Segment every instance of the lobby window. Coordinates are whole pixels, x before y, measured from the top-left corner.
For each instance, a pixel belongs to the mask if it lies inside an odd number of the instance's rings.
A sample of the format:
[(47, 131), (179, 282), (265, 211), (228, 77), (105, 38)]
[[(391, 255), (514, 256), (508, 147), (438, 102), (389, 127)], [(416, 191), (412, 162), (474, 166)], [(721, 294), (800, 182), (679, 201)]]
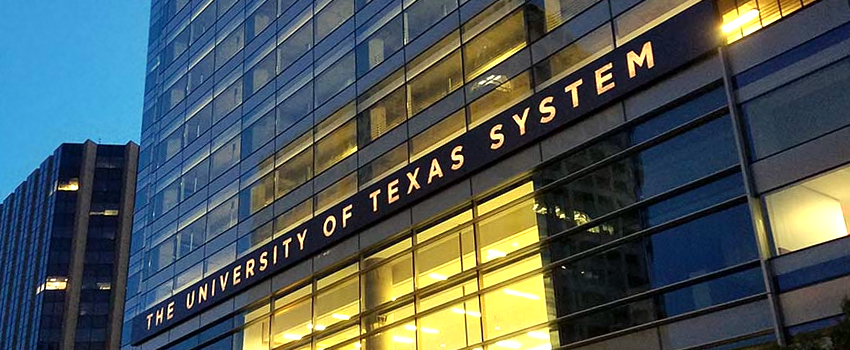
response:
[(290, 293), (276, 300), (275, 305), (276, 310), (272, 321), (272, 346), (275, 347), (286, 344), (299, 341), (303, 338), (308, 336), (315, 328), (312, 322), (312, 299), (310, 298), (311, 286), (306, 286)]
[(768, 211), (770, 226), (778, 254), (784, 254), (835, 239), (848, 236), (848, 223), (850, 223), (850, 190), (847, 186), (850, 181), (850, 166), (845, 166), (826, 174), (816, 177), (766, 195), (765, 200)]
[(718, 0), (718, 7), (722, 15), (723, 22), (721, 29), (728, 43), (736, 41), (776, 21), (797, 11), (803, 7), (817, 1), (814, 0)]
[[(526, 183), (494, 198), (482, 203), (477, 207), (479, 216), (487, 216), (478, 223), (479, 238), (478, 243), (480, 251), (480, 261), (485, 262), (505, 257), (509, 253), (539, 241), (539, 236), (537, 224), (537, 214), (535, 210), (535, 204), (533, 199), (528, 199), (515, 204), (509, 204), (533, 192), (533, 182)], [(508, 203), (510, 207), (495, 210)], [(486, 215), (491, 212), (495, 214)]]

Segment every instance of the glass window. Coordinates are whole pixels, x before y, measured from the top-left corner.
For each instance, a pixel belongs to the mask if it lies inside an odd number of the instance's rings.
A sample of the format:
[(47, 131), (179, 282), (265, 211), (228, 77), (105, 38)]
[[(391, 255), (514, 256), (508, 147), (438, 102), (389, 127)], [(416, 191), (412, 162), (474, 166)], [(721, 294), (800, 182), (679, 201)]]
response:
[[(361, 319), (362, 327), (365, 332), (370, 332), (378, 328), (387, 326), (405, 319), (414, 315), (414, 306), (412, 302), (411, 303), (390, 309), (385, 309), (366, 314)], [(369, 344), (370, 340), (366, 340), (367, 344)], [(404, 327), (409, 330), (410, 326)]]
[(407, 143), (403, 143), (395, 148), (365, 165), (359, 171), (359, 183), (361, 188), (366, 187), (374, 181), (380, 179), (407, 164), (408, 158), (408, 148)]
[(275, 197), (274, 195), (275, 189), (274, 174), (269, 174), (264, 177), (247, 188), (240, 193), (240, 202), (242, 203), (240, 216), (243, 218), (247, 217), (265, 207), (273, 202)]
[[(504, 257), (511, 252), (540, 241), (537, 224), (537, 215), (534, 209), (535, 204), (533, 199), (528, 199), (487, 217), (478, 223), (480, 254), (482, 263)], [(533, 190), (532, 182), (528, 182), (522, 186), (481, 204), (478, 208), (480, 216), (497, 206), (504, 204), (519, 198)]]
[(184, 200), (204, 187), (209, 182), (209, 161), (206, 159), (199, 164), (184, 174), (181, 179), (180, 192), (181, 201)]
[(850, 219), (850, 189), (847, 185), (850, 180), (850, 167), (846, 166), (820, 176), (800, 182), (765, 196), (768, 211), (770, 226), (772, 232), (777, 253), (783, 254), (802, 249), (831, 240), (848, 236), (848, 225)]
[(245, 22), (246, 34), (246, 42), (249, 42), (271, 24), (277, 15), (276, 4), (277, 6), (277, 0), (266, 0), (256, 11), (247, 18)]
[(538, 64), (534, 68), (535, 80), (538, 85), (544, 86), (560, 79), (580, 68), (613, 49), (613, 40), (610, 26), (605, 25), (597, 29), (571, 44), (570, 44)]
[(277, 52), (278, 62), (277, 67), (279, 72), (283, 71), (312, 48), (313, 40), (313, 31), (312, 20), (310, 20), (278, 46)]
[(274, 54), (270, 54), (244, 74), (244, 85), (245, 83), (244, 92), (245, 96), (250, 96), (268, 83), (273, 80), (276, 74), (276, 57)]
[(216, 18), (216, 3), (210, 1), (208, 5), (193, 19), (190, 25), (191, 38), (191, 42), (195, 42), (203, 34), (214, 25)]
[(189, 92), (193, 91), (199, 87), (204, 82), (212, 77), (214, 69), (214, 54), (208, 54), (189, 70), (188, 77), (188, 86), (187, 88)]
[(319, 106), (344, 89), (354, 82), (355, 78), (355, 59), (354, 52), (352, 51), (319, 74), (314, 78), (315, 90), (315, 107)]
[(344, 281), (332, 288), (319, 292), (316, 297), (316, 304), (315, 306), (316, 318), (315, 326), (317, 330), (325, 328), (337, 323), (351, 319), (358, 315), (360, 308), (359, 279), (355, 277)]
[(469, 81), (498, 64), (526, 46), (526, 33), (524, 15), (522, 10), (518, 10), (476, 36), (464, 45), (463, 50), (465, 77)]
[(356, 119), (352, 119), (323, 138), (316, 142), (316, 158), (315, 162), (316, 168), (316, 172), (319, 173), (329, 168), (333, 165), (357, 151), (356, 132)]
[(283, 102), (278, 105), (276, 112), (277, 116), (276, 127), (277, 133), (280, 133), (287, 129), (312, 111), (313, 107), (313, 87), (312, 82), (310, 82), (290, 96)]
[(616, 18), (614, 22), (614, 29), (616, 36), (617, 45), (621, 45), (626, 42), (672, 17), (698, 2), (700, 0), (651, 0), (649, 1), (644, 1), (630, 9)]
[(494, 291), (482, 295), (482, 300), (484, 320), (484, 339), (491, 339), (522, 329), (543, 323), (555, 318), (550, 314), (547, 302), (547, 290), (551, 289), (551, 279), (542, 275), (537, 275), (514, 283)]
[[(310, 180), (313, 176), (313, 146), (307, 146), (306, 149), (286, 160), (276, 171), (277, 180), (275, 197), (279, 198)], [(280, 152), (286, 151), (292, 146), (300, 148), (304, 146), (294, 143)]]
[(424, 1), (416, 1), (406, 9), (404, 14), (405, 22), (405, 42), (410, 42), (444, 17), (456, 9), (458, 5), (456, 0), (426, 0)]
[(185, 256), (199, 247), (205, 242), (205, 226), (206, 218), (201, 218), (179, 231), (176, 238), (177, 252), (177, 257), (179, 258)]
[[(273, 318), (272, 331), (272, 346), (277, 347), (292, 342), (298, 341), (307, 336), (313, 331), (312, 316), (312, 299), (308, 298), (307, 299), (284, 306), (276, 311)], [(309, 292), (309, 286), (306, 291)]]
[(460, 50), (457, 50), (450, 55), (413, 78), (408, 83), (408, 93), (410, 101), (410, 115), (412, 116), (438, 101), (450, 93), (463, 85), (462, 72), (462, 66)]
[(844, 116), (850, 107), (850, 102), (843, 92), (850, 88), (850, 60), (845, 59), (837, 63), (829, 66), (791, 83), (743, 104), (742, 109), (750, 140), (753, 157), (759, 159), (766, 157), (850, 124), (850, 120)]
[(272, 111), (262, 117), (253, 124), (244, 129), (242, 136), (241, 154), (246, 157), (263, 146), (270, 141), (271, 141), (275, 134), (275, 113)]
[(310, 198), (295, 206), (282, 214), (275, 219), (275, 235), (276, 237), (284, 234), (297, 225), (311, 218), (313, 213), (313, 200)]
[(187, 80), (185, 76), (184, 76), (168, 89), (163, 96), (164, 111), (168, 111), (175, 107), (178, 104), (183, 101), (187, 94)]
[(382, 62), (402, 47), (403, 43), (402, 17), (398, 16), (385, 25), (370, 37), (358, 45), (357, 49), (357, 75), (361, 76)]
[(355, 171), (315, 195), (316, 205), (316, 212), (320, 212), (354, 194), (357, 190), (357, 175)]
[(176, 131), (166, 137), (157, 145), (158, 149), (158, 153), (157, 156), (158, 160), (157, 164), (162, 164), (177, 154), (182, 148), (182, 132)]
[(406, 96), (404, 88), (399, 88), (370, 107), (359, 115), (358, 128), (359, 129), (358, 138), (359, 145), (365, 145), (376, 139), (402, 123), (406, 120)]
[(212, 121), (212, 105), (209, 104), (192, 116), (185, 122), (184, 131), (183, 144), (188, 145), (202, 135), (210, 128)]
[(466, 132), (466, 122), (465, 109), (461, 109), (417, 135), (410, 139), (410, 156), (411, 160), (415, 160), (433, 150), (452, 140)]
[(189, 30), (183, 30), (183, 32), (173, 39), (165, 48), (162, 52), (162, 61), (165, 66), (171, 63), (174, 59), (178, 58), (181, 54), (185, 52), (188, 47), (189, 43)]
[(150, 276), (165, 267), (169, 265), (176, 259), (175, 252), (175, 238), (172, 237), (148, 251), (148, 271), (147, 276)]
[(535, 11), (539, 11), (543, 26), (543, 32), (547, 33), (601, 0), (534, 0), (531, 5), (536, 7)]
[(204, 262), (205, 266), (205, 272), (208, 273), (219, 270), (223, 268), (229, 263), (233, 262), (235, 259), (235, 245), (231, 245), (226, 247), (206, 258)]
[[(269, 341), (270, 319), (267, 317), (262, 317), (260, 321), (255, 322), (244, 328), (241, 335), (241, 342), (237, 343), (234, 348), (240, 350), (262, 350), (269, 349)], [(239, 337), (237, 336), (234, 339), (236, 342)], [(269, 2), (273, 2), (273, 0), (269, 0)]]
[[(475, 126), (485, 121), (494, 116), (498, 113), (526, 97), (532, 93), (530, 72), (526, 71), (509, 80), (503, 82), (494, 89), (474, 101), (468, 105), (470, 122), (470, 128)], [(495, 80), (492, 82), (496, 83), (499, 81)]]
[(421, 244), (441, 234), (457, 228), (472, 220), (472, 210), (467, 210), (458, 214), (437, 220), (433, 225), (417, 231), (416, 235), (416, 239), (419, 244)]
[[(395, 246), (365, 258), (363, 264), (365, 271), (361, 277), (362, 309), (366, 311), (374, 308), (408, 294), (413, 291), (413, 264), (410, 253), (388, 260), (393, 253)], [(397, 244), (400, 248), (409, 247), (411, 241), (407, 240)]]
[(180, 189), (180, 181), (175, 181), (153, 197), (153, 217), (159, 217), (168, 212), (175, 207), (179, 203)]
[[(411, 324), (400, 326), (389, 329), (382, 330), (381, 332), (370, 335), (363, 340), (363, 348), (368, 349), (403, 350), (416, 350), (415, 327)], [(355, 348), (361, 348), (361, 344), (355, 344)]]
[(231, 227), (235, 225), (238, 219), (238, 213), (239, 201), (237, 196), (234, 196), (209, 212), (207, 216), (208, 223), (207, 228), (207, 240), (210, 240)]
[(228, 87), (217, 96), (215, 98), (213, 102), (213, 125), (219, 121), (241, 104), (243, 96), (243, 85), (240, 79)]
[(215, 53), (216, 69), (221, 67), (238, 52), (243, 48), (245, 42), (244, 37), (244, 31), (242, 25), (233, 31), (225, 38), (215, 46)]
[(354, 0), (333, 0), (318, 12), (315, 17), (315, 32), (316, 42), (320, 41), (342, 24), (351, 16), (353, 15), (354, 9)]
[(211, 157), (210, 174), (210, 178), (212, 179), (216, 178), (238, 162), (240, 158), (240, 138), (236, 137), (221, 147), (213, 153)]
[(725, 1), (718, 1), (718, 6), (723, 19), (722, 31), (727, 37), (727, 42), (730, 43), (759, 30), (763, 27), (795, 12), (804, 6), (815, 0), (767, 0), (731, 1), (727, 0)]
[[(476, 261), (473, 230), (471, 226), (465, 226), (445, 236), (418, 247), (415, 257), (417, 268), (417, 288), (423, 288), (435, 283), (441, 282), (461, 272), (472, 268), (476, 265)], [(422, 233), (429, 236), (430, 232), (426, 231)]]
[(482, 315), (478, 299), (474, 299), (448, 306), (418, 319), (415, 330), (420, 334), (420, 349), (459, 349), (480, 342), (482, 329), (481, 320)]

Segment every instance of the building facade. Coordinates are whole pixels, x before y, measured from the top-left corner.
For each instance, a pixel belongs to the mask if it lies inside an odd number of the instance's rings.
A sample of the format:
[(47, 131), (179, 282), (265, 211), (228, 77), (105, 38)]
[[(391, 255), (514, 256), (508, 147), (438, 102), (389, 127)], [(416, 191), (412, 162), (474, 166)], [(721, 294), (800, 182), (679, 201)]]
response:
[(34, 171), (0, 206), (0, 310), (0, 349), (119, 349), (123, 318), (125, 287), (133, 208), (133, 198), (139, 147), (133, 143), (125, 145), (100, 145), (89, 141), (81, 144), (64, 143)]
[(739, 349), (787, 341), (794, 335), (834, 324), (850, 282), (846, 175), (850, 173), (848, 97), (844, 91), (850, 82), (850, 4), (842, 0), (370, 0), (162, 0), (153, 2), (142, 136), (122, 346), (126, 349), (312, 349)]

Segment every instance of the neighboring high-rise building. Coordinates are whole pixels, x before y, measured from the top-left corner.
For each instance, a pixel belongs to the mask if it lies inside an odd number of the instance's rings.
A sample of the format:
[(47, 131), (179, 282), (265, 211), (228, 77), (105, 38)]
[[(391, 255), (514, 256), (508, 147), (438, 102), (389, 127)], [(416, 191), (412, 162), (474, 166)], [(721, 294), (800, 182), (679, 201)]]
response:
[(11, 194), (0, 204), (0, 322), (0, 349), (76, 350), (118, 349), (120, 344), (131, 230), (138, 146), (131, 142), (125, 145), (101, 145), (88, 141), (82, 144), (64, 143)]
[(124, 349), (354, 350), (475, 349), (730, 349), (786, 341), (799, 332), (828, 327), (840, 313), (840, 299), (850, 292), (850, 186), (850, 94), (850, 3), (838, 0), (154, 0), (152, 10), (145, 103), (123, 341)]

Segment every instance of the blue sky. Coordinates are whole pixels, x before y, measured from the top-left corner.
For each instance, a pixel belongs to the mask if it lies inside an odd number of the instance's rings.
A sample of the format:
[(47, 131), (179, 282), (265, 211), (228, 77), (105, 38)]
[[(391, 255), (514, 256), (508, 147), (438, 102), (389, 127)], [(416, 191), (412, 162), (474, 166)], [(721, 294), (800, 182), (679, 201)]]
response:
[(144, 0), (78, 0), (70, 1), (38, 0), (32, 1), (0, 0), (0, 118), (0, 201), (16, 188), (31, 172), (63, 142), (82, 142), (88, 139), (105, 143), (125, 143), (131, 140), (138, 142), (141, 122), (150, 1)]

